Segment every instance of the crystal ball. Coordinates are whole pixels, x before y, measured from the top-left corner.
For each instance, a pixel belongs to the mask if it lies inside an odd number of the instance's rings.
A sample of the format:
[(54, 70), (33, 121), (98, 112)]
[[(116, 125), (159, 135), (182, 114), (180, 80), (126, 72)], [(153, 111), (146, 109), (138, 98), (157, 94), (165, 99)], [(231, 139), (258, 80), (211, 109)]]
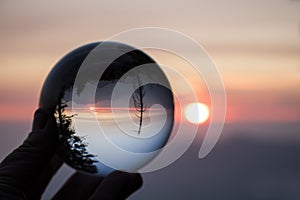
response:
[(52, 110), (56, 118), (59, 134), (58, 154), (67, 164), (78, 171), (97, 176), (105, 176), (115, 170), (122, 170), (130, 172), (137, 172), (155, 158), (168, 141), (173, 127), (174, 119), (174, 97), (168, 80), (162, 69), (154, 60), (141, 50), (125, 44), (106, 41), (88, 44), (75, 49), (63, 57), (53, 68), (45, 80), (40, 97), (39, 107)]

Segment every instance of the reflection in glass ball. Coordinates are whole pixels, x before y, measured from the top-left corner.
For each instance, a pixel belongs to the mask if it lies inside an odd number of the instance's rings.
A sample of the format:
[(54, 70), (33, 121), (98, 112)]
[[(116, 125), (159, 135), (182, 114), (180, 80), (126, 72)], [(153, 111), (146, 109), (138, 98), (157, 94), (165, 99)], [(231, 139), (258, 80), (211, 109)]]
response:
[[(167, 78), (158, 65), (150, 57), (140, 50), (127, 45), (113, 42), (104, 42), (85, 45), (69, 53), (57, 63), (48, 76), (43, 86), (40, 99), (40, 107), (54, 109), (59, 131), (59, 154), (67, 164), (79, 171), (99, 176), (104, 176), (116, 169), (134, 172), (144, 166), (156, 156), (161, 148), (166, 144), (172, 131), (174, 116), (174, 108), (173, 95)], [(108, 144), (109, 142), (126, 153), (124, 157), (114, 152)], [(139, 156), (133, 158), (131, 154)], [(115, 59), (112, 55), (118, 55)]]

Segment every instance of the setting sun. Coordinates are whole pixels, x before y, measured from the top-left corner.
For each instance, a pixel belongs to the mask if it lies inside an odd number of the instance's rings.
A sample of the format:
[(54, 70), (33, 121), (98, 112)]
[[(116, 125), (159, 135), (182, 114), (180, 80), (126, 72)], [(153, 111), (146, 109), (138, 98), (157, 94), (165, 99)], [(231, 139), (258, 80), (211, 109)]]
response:
[(188, 121), (194, 124), (199, 124), (205, 122), (209, 117), (209, 110), (208, 106), (202, 103), (198, 102), (196, 103), (192, 103), (186, 106), (185, 111), (185, 116)]

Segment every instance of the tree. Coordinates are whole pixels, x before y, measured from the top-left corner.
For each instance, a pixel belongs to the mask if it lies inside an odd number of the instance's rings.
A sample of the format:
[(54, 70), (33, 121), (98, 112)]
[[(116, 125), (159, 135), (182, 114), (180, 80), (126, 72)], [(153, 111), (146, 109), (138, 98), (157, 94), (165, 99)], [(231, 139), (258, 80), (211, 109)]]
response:
[(76, 115), (68, 115), (64, 113), (65, 109), (68, 105), (65, 103), (60, 102), (56, 109), (56, 116), (59, 121), (58, 125), (59, 133), (59, 154), (63, 157), (64, 161), (74, 168), (86, 172), (93, 173), (97, 173), (98, 171), (97, 167), (96, 167), (95, 163), (98, 162), (95, 158), (95, 155), (89, 153), (86, 148), (87, 144), (84, 142), (85, 138), (75, 135), (75, 131), (72, 127), (72, 118)]
[(143, 114), (146, 110), (146, 107), (144, 103), (144, 98), (145, 94), (144, 87), (141, 82), (140, 78), (137, 74), (138, 87), (137, 91), (136, 89), (133, 95), (133, 99), (135, 108), (137, 111), (136, 115), (139, 119), (139, 125), (138, 134), (142, 133), (141, 132), (142, 125), (143, 121)]

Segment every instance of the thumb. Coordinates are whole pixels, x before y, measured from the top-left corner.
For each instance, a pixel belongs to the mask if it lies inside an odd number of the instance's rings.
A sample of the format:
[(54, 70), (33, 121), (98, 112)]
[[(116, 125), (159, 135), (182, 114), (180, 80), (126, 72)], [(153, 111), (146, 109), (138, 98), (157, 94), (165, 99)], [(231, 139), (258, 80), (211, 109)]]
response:
[(47, 120), (51, 115), (51, 114), (50, 110), (43, 109), (39, 109), (35, 112), (34, 117), (32, 128), (33, 131), (39, 130), (44, 128), (46, 124)]
[(48, 153), (52, 154), (56, 148), (56, 144), (58, 139), (58, 131), (57, 127), (56, 120), (51, 110), (43, 109), (38, 109), (35, 113), (33, 122), (32, 131), (24, 142), (22, 146), (28, 146), (26, 145), (38, 147), (39, 151), (49, 154)]

